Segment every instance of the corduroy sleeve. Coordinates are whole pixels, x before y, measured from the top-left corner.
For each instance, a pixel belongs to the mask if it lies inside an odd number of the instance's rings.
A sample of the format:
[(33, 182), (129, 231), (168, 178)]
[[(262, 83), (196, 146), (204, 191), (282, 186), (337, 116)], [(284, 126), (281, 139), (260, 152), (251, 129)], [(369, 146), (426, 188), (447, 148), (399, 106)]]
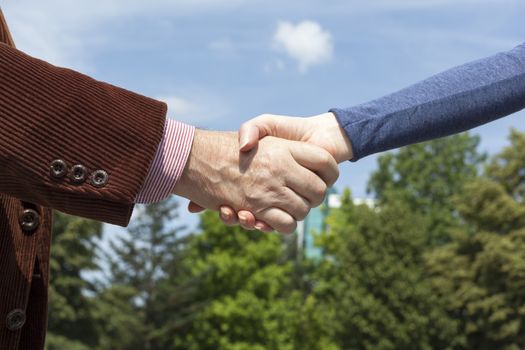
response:
[(71, 214), (124, 226), (128, 224), (136, 197), (141, 189), (162, 137), (166, 114), (166, 104), (91, 78), (69, 69), (59, 68), (25, 54), (4, 44), (0, 45), (0, 192), (30, 202), (49, 207)]

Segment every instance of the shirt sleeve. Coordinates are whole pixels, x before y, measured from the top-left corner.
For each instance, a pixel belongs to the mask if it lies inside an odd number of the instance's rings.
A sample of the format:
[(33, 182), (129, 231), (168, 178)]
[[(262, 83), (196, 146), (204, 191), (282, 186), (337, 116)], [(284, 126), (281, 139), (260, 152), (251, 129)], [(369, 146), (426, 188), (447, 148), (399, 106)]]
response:
[(134, 203), (155, 203), (164, 199), (170, 195), (173, 188), (180, 177), (184, 169), (191, 150), (195, 128), (187, 124), (171, 119), (166, 119), (162, 139), (159, 145), (143, 186), (136, 198)]
[(345, 109), (335, 108), (331, 109), (348, 136), (353, 148), (353, 162), (371, 154), (464, 131), (513, 113), (525, 108), (525, 43), (509, 51), (500, 53), (493, 56), (465, 64), (444, 72), (390, 95), (359, 105)]
[(167, 106), (161, 102), (92, 78), (69, 69), (57, 67), (0, 42), (0, 193), (27, 202), (61, 211), (69, 214), (123, 226), (127, 226), (134, 206), (134, 201), (144, 185), (150, 164), (152, 164), (163, 135)]

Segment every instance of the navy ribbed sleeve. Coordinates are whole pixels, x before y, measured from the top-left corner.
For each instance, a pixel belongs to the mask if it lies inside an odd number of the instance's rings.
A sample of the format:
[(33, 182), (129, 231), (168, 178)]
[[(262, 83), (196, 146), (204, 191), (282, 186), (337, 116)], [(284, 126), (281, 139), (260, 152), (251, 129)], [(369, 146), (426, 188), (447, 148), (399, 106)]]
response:
[(493, 56), (462, 65), (444, 72), (390, 95), (356, 106), (343, 109), (335, 108), (331, 110), (348, 135), (353, 147), (354, 161), (371, 154), (464, 131), (518, 111), (525, 108), (525, 43), (510, 51), (499, 53)]

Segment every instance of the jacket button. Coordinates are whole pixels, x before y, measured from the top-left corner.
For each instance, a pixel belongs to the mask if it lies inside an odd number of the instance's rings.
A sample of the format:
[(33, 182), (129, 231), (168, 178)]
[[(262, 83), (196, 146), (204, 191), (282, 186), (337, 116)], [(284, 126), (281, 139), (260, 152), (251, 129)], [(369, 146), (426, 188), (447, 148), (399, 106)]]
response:
[(52, 177), (57, 178), (61, 178), (65, 176), (67, 172), (67, 166), (66, 162), (60, 159), (57, 159), (52, 162), (50, 166), (50, 173)]
[(79, 184), (85, 181), (87, 176), (87, 170), (85, 166), (81, 165), (74, 165), (71, 169), (71, 180), (75, 183)]
[(103, 170), (97, 170), (92, 173), (91, 180), (92, 185), (96, 187), (102, 187), (106, 185), (108, 181), (109, 176), (107, 172)]
[(24, 325), (26, 321), (26, 315), (24, 311), (20, 309), (14, 309), (7, 315), (6, 322), (6, 327), (11, 331), (17, 331), (21, 329)]
[(40, 221), (40, 217), (37, 211), (36, 211), (32, 209), (25, 209), (21, 214), (19, 218), (19, 222), (21, 226), (24, 231), (32, 231), (38, 228)]

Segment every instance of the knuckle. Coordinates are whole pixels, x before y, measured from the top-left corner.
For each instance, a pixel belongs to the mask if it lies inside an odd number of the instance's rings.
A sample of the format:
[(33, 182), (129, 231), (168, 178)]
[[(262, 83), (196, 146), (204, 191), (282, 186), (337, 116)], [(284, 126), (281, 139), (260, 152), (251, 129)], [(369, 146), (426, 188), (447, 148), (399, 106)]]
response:
[(327, 185), (323, 182), (324, 183), (319, 183), (319, 184), (315, 191), (316, 196), (322, 198), (320, 199), (324, 198), (325, 195), (327, 190)]
[(273, 117), (273, 115), (265, 113), (263, 114), (262, 114), (253, 119), (255, 121), (263, 123), (271, 121), (271, 120)]
[(275, 187), (270, 189), (267, 191), (267, 195), (271, 198), (271, 202), (274, 207), (280, 207), (290, 203), (290, 193), (285, 187), (279, 186), (280, 187)]
[(304, 207), (299, 211), (296, 219), (299, 221), (300, 221), (304, 220), (309, 213), (310, 209), (309, 207)]
[(327, 186), (325, 185), (319, 185), (314, 191), (313, 205), (316, 206), (320, 205), (323, 201), (327, 190)]
[(312, 206), (315, 207), (317, 207), (323, 203), (323, 198), (316, 198), (315, 201), (312, 202)]
[(243, 202), (243, 206), (241, 207), (248, 209), (253, 212), (256, 212), (262, 210), (268, 203), (268, 198), (261, 195), (260, 195), (259, 191), (255, 192), (250, 192), (250, 194)]
[(331, 183), (330, 185), (332, 185), (336, 182), (339, 177), (340, 174), (339, 169), (336, 165), (332, 170), (331, 172), (332, 176)]

